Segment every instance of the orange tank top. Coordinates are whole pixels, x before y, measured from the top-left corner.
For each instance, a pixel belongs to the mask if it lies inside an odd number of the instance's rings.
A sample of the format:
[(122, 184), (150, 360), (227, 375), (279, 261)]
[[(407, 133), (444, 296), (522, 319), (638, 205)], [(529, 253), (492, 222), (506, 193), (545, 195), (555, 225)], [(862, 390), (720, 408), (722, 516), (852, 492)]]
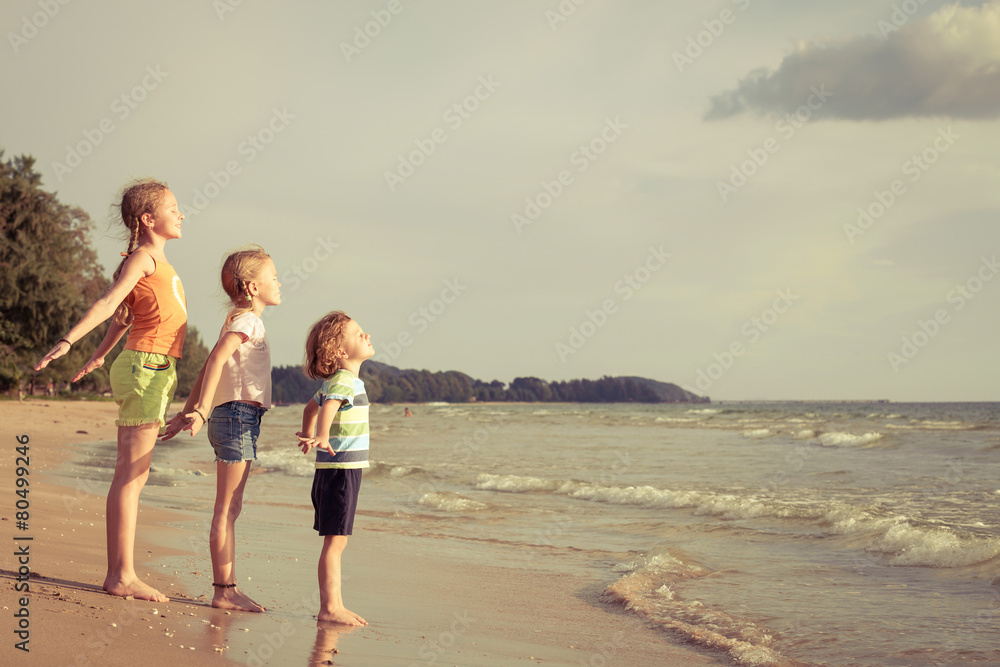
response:
[(156, 267), (153, 274), (141, 278), (125, 300), (133, 313), (133, 320), (124, 349), (146, 352), (165, 354), (175, 358), (181, 358), (187, 322), (186, 303), (183, 287), (179, 278), (172, 266), (165, 261), (155, 261)]

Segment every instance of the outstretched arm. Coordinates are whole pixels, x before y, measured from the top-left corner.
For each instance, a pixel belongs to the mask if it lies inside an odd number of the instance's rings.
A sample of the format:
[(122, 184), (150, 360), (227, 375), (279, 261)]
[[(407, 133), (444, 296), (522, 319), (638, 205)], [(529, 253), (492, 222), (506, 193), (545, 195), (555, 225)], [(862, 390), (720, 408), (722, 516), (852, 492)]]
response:
[(103, 366), (106, 355), (113, 349), (130, 326), (129, 324), (120, 324), (113, 320), (103, 340), (93, 354), (90, 360), (74, 376), (70, 382), (76, 382), (89, 373)]
[(342, 404), (343, 400), (326, 400), (321, 407), (316, 404), (314, 400), (310, 400), (303, 412), (303, 430), (297, 434), (299, 438), (299, 444), (304, 454), (313, 448), (317, 447), (333, 454), (329, 441), (329, 435), (334, 417)]
[(42, 370), (52, 361), (67, 354), (72, 344), (84, 336), (99, 324), (111, 317), (120, 305), (142, 277), (150, 275), (155, 271), (155, 261), (145, 252), (135, 252), (126, 260), (118, 279), (101, 298), (96, 301), (82, 318), (34, 367), (35, 372)]

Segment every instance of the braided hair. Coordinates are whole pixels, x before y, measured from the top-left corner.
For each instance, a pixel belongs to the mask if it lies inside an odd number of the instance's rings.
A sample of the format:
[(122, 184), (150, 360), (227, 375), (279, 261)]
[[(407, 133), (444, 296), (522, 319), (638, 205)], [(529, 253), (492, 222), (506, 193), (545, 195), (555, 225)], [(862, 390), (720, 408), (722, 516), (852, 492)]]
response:
[(225, 260), (221, 272), (221, 279), (222, 285), (233, 306), (226, 319), (227, 325), (240, 315), (253, 310), (253, 296), (250, 290), (250, 283), (256, 279), (270, 257), (260, 245), (252, 244), (241, 248), (229, 254)]
[[(120, 202), (117, 206), (123, 223), (129, 232), (128, 246), (125, 255), (113, 275), (114, 282), (119, 278), (125, 262), (140, 244), (145, 228), (141, 221), (144, 214), (154, 214), (168, 189), (166, 184), (151, 178), (133, 180), (123, 189)], [(114, 315), (115, 322), (122, 325), (130, 325), (132, 318), (131, 309), (126, 300), (120, 304)]]

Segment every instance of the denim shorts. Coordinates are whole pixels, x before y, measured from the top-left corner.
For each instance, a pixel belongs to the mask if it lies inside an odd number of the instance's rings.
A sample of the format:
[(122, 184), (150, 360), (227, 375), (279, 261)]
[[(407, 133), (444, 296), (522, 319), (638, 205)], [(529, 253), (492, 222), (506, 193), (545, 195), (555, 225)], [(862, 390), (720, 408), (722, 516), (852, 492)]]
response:
[(216, 460), (228, 463), (256, 460), (256, 444), (260, 431), (261, 420), (266, 408), (239, 401), (232, 401), (215, 406), (208, 421), (208, 437), (216, 454)]

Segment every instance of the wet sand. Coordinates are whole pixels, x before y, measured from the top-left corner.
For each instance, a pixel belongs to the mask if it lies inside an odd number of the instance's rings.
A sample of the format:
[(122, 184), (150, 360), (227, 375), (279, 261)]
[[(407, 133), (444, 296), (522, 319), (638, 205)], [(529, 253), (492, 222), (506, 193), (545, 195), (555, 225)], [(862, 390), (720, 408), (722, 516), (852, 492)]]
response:
[[(681, 644), (601, 597), (607, 582), (590, 581), (564, 574), (479, 564), (465, 546), (433, 537), (414, 538), (379, 530), (361, 514), (344, 556), (345, 604), (368, 620), (369, 626), (351, 629), (314, 620), (318, 604), (315, 566), (321, 543), (311, 528), (311, 511), (306, 506), (286, 507), (260, 506), (240, 519), (237, 538), (241, 589), (269, 609), (265, 615), (212, 609), (206, 529), (211, 517), (204, 513), (168, 511), (141, 502), (135, 562), (139, 576), (171, 598), (164, 604), (110, 597), (99, 588), (105, 572), (104, 495), (107, 485), (57, 475), (63, 463), (86, 454), (86, 443), (115, 440), (115, 404), (32, 400), (23, 403), (0, 401), (0, 428), (7, 451), (0, 459), (0, 476), (7, 488), (0, 512), (5, 547), (2, 562), (3, 664), (70, 665), (142, 664), (148, 667), (182, 664), (497, 665), (730, 665), (726, 657)], [(29, 435), (29, 517), (26, 531), (16, 528), (16, 436)], [(29, 609), (28, 654), (16, 648), (20, 609)], [(18, 547), (28, 544), (29, 591), (20, 592)], [(291, 517), (302, 530), (274, 529)], [(211, 465), (207, 467), (203, 483), (215, 486)], [(267, 512), (281, 512), (281, 521), (270, 521)]]

